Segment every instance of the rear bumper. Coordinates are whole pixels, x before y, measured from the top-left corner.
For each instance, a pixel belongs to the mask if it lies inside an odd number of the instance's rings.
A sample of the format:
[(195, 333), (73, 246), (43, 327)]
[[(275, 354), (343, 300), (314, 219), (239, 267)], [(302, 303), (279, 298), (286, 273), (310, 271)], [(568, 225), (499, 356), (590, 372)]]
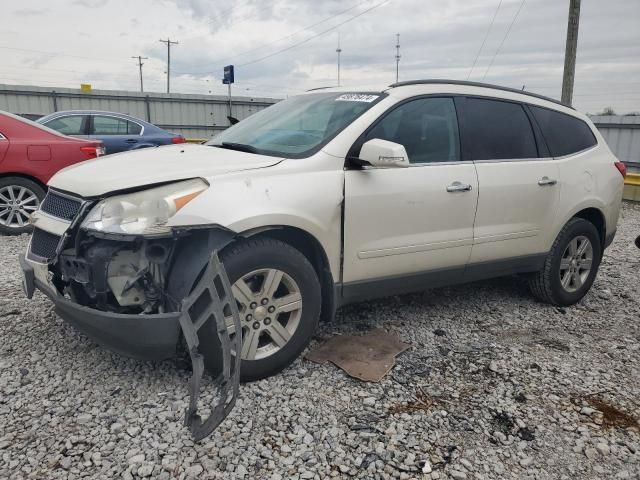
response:
[(175, 312), (160, 314), (122, 314), (102, 311), (79, 305), (62, 296), (51, 286), (38, 279), (34, 273), (34, 266), (21, 254), (20, 263), (23, 273), (23, 287), (25, 295), (30, 299), (37, 288), (49, 297), (54, 304), (56, 313), (65, 321), (98, 343), (115, 352), (131, 357), (146, 360), (157, 360), (170, 358), (175, 355), (180, 333), (179, 312)]

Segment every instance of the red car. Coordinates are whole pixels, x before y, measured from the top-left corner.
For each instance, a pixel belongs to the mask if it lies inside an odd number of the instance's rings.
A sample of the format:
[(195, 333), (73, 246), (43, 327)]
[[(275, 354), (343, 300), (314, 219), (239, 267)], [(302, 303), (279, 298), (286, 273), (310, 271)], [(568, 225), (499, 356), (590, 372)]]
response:
[(9, 234), (18, 234), (30, 231), (29, 217), (39, 206), (45, 195), (47, 181), (60, 169), (85, 160), (96, 158), (104, 153), (102, 142), (94, 140), (84, 140), (63, 135), (53, 130), (18, 116), (0, 110), (0, 233)]

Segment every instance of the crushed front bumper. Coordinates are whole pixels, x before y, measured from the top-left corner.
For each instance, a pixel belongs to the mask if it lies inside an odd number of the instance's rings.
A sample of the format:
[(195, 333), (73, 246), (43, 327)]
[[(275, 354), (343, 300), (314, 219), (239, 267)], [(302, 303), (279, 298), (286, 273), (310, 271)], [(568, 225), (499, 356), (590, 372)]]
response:
[(26, 297), (31, 298), (36, 288), (48, 296), (54, 304), (56, 313), (64, 320), (99, 344), (117, 353), (143, 360), (161, 360), (175, 356), (180, 332), (180, 312), (156, 314), (124, 314), (102, 311), (79, 305), (62, 296), (46, 280), (45, 275), (37, 275), (35, 270), (41, 265), (28, 260), (21, 254), (20, 263), (23, 274), (23, 287)]
[[(189, 427), (194, 440), (199, 441), (209, 435), (231, 412), (239, 395), (240, 357), (234, 353), (242, 351), (241, 336), (230, 337), (227, 319), (229, 313), (233, 321), (233, 331), (241, 332), (240, 317), (227, 275), (214, 250), (199, 281), (189, 295), (181, 301), (179, 312), (160, 314), (120, 314), (101, 311), (75, 304), (58, 293), (48, 280), (48, 266), (27, 260), (24, 256), (20, 256), (20, 263), (23, 273), (23, 286), (25, 295), (30, 299), (37, 288), (46, 294), (53, 302), (58, 315), (99, 343), (117, 352), (142, 359), (163, 358), (174, 355), (180, 329), (182, 329), (192, 363), (193, 370), (190, 382), (190, 401), (185, 413), (185, 426)], [(210, 344), (214, 337), (219, 342), (222, 367), (220, 372), (212, 372), (217, 393), (214, 397), (213, 405), (207, 406), (210, 414), (206, 419), (202, 419), (198, 412), (202, 378), (205, 370), (204, 363), (205, 355), (216, 355), (209, 349), (201, 352), (201, 341)]]

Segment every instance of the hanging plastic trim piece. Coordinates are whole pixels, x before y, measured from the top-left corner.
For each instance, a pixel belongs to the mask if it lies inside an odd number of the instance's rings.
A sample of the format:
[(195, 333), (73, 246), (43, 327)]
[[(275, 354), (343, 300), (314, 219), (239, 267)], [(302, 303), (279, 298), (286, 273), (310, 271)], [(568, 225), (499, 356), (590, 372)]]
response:
[[(188, 348), (193, 370), (190, 382), (190, 402), (185, 415), (185, 424), (190, 430), (195, 441), (199, 441), (213, 432), (231, 412), (239, 395), (240, 356), (232, 353), (241, 352), (241, 324), (236, 302), (225, 270), (219, 259), (216, 251), (214, 251), (203, 274), (195, 288), (189, 296), (182, 301), (180, 323)], [(211, 345), (211, 339), (218, 337), (222, 359), (222, 369), (214, 380), (217, 391), (217, 403), (212, 407), (210, 416), (204, 422), (197, 412), (204, 366), (204, 358), (198, 349), (201, 343)], [(232, 317), (235, 335), (231, 340), (226, 318)]]

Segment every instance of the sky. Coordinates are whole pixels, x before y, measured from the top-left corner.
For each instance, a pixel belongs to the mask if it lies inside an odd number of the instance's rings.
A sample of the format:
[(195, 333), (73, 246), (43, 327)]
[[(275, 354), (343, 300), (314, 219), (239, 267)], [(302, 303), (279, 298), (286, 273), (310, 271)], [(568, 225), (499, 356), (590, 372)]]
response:
[[(399, 80), (442, 78), (481, 81), (517, 88), (560, 98), (569, 0), (235, 0), (2, 0), (3, 27), (0, 31), (0, 84), (79, 88), (80, 83), (90, 83), (94, 89), (140, 90), (137, 60), (130, 57), (144, 55), (143, 76), (146, 91), (166, 92), (166, 45), (159, 40), (168, 38), (179, 43), (171, 48), (171, 92), (226, 95), (227, 87), (220, 82), (224, 65), (231, 64), (237, 66), (233, 95), (284, 98), (314, 87), (337, 85), (337, 44), (341, 47), (341, 85), (355, 87), (381, 87), (395, 82), (396, 33), (400, 33)], [(640, 112), (640, 0), (582, 0), (574, 97), (574, 107), (593, 114), (611, 106), (617, 113)]]

